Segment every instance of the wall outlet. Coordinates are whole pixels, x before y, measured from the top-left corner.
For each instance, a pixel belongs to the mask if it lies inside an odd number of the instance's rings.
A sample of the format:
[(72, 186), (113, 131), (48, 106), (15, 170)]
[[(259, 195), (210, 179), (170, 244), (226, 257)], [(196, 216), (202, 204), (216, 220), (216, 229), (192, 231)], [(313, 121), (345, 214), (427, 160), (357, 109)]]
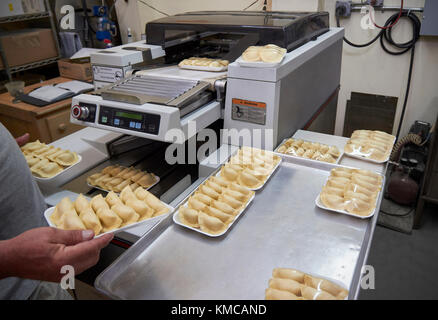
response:
[(365, 4), (370, 5), (374, 7), (382, 7), (384, 4), (384, 0), (367, 0), (365, 3)]
[(351, 15), (351, 13), (352, 1), (337, 1), (336, 4), (335, 11), (337, 16), (348, 17), (352, 16)]

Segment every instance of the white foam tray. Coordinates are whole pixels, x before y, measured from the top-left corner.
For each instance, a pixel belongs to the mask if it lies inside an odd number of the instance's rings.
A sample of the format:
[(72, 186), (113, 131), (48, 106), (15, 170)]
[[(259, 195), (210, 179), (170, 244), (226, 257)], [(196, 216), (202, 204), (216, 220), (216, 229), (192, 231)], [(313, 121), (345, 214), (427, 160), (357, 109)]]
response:
[[(131, 228), (136, 227), (142, 224), (154, 222), (171, 214), (174, 212), (175, 208), (172, 207), (163, 202), (162, 203), (170, 210), (168, 213), (158, 216), (149, 218), (142, 221), (136, 222), (126, 226), (102, 233), (96, 236), (95, 237), (95, 238), (103, 236), (104, 234), (113, 233), (115, 234), (119, 232), (124, 231)], [(46, 209), (44, 213), (44, 216), (49, 226), (54, 227), (56, 228), (56, 224), (55, 226), (50, 219), (50, 218), (54, 211), (55, 207), (51, 207), (47, 209)]]
[[(203, 231), (200, 229), (189, 226), (180, 221), (179, 216), (179, 210), (176, 211), (173, 216), (173, 221), (177, 224), (184, 227), (189, 229), (200, 233), (210, 237), (218, 237), (224, 235), (238, 219), (241, 215), (251, 203), (255, 196), (255, 192), (252, 197), (248, 200), (247, 204), (245, 205), (235, 217), (234, 219), (221, 234), (213, 234), (207, 233)], [(188, 206), (187, 202), (181, 206), (186, 207)]]
[[(320, 194), (318, 194), (318, 196), (315, 201), (316, 206), (322, 209), (350, 216), (361, 219), (367, 219), (373, 217), (377, 211), (377, 204), (380, 197), (384, 189), (385, 183), (385, 176), (380, 174), (379, 174), (382, 178), (381, 188), (379, 192), (376, 197), (375, 202), (374, 204), (375, 208), (371, 214), (367, 216), (362, 216), (355, 214), (349, 212), (345, 210), (340, 210), (334, 209), (324, 206), (320, 198)], [(325, 186), (329, 178), (328, 176), (325, 182), (324, 185)], [(356, 169), (349, 167), (345, 167), (351, 169)], [(370, 171), (370, 172), (378, 174), (378, 173)]]
[[(286, 141), (290, 139), (291, 138), (286, 138), (288, 139), (284, 139), (280, 144), (274, 151), (277, 155), (294, 158), (301, 159), (308, 161), (310, 161), (320, 163), (330, 163), (318, 160), (310, 159), (285, 153), (278, 152), (278, 150)], [(340, 154), (335, 163), (335, 164), (339, 164), (344, 154), (344, 151), (339, 150), (340, 152)], [(314, 143), (317, 141), (313, 141), (301, 139), (297, 138), (298, 139), (292, 138), (295, 140), (301, 140), (305, 142), (309, 142)], [(337, 147), (337, 146), (325, 144), (325, 145)], [(321, 143), (319, 144), (323, 144), (325, 143)]]

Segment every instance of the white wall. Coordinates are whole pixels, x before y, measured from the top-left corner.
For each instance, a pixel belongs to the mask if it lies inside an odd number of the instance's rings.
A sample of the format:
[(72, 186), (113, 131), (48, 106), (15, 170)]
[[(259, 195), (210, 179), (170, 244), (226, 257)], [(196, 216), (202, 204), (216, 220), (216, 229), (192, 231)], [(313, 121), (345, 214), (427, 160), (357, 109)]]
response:
[[(400, 119), (402, 106), (404, 102), (410, 58), (410, 53), (399, 56), (393, 56), (385, 53), (378, 42), (367, 48), (360, 49), (354, 48), (344, 43), (341, 79), (341, 88), (339, 97), (336, 133), (342, 135), (346, 104), (352, 91), (393, 96), (399, 97), (394, 129), (395, 134)], [(420, 38), (416, 48), (411, 89), (401, 135), (405, 135), (415, 120), (422, 120), (434, 123), (438, 113), (438, 38)], [(355, 43), (364, 43), (369, 41), (377, 34), (379, 30), (363, 30), (360, 26), (360, 21), (362, 17), (360, 13), (353, 13), (350, 19), (341, 19), (341, 24), (346, 30), (346, 38)], [(400, 42), (411, 39), (411, 24), (403, 19), (394, 29), (393, 33), (395, 41)], [(334, 12), (335, 0), (325, 0), (325, 10), (329, 11), (331, 16), (331, 24), (335, 26)], [(381, 25), (395, 12), (376, 12), (376, 22)], [(405, 0), (405, 7), (424, 7), (424, 0)], [(385, 5), (400, 5), (400, 0), (385, 0)]]
[[(392, 56), (383, 52), (378, 41), (370, 47), (361, 49), (353, 48), (344, 42), (342, 72), (336, 126), (336, 134), (342, 135), (346, 104), (352, 91), (399, 97), (394, 128), (394, 134), (397, 128), (405, 93), (409, 68), (410, 54), (406, 54), (402, 56)], [(435, 121), (438, 111), (438, 37), (421, 38), (417, 45), (411, 90), (404, 122), (402, 129), (402, 135), (406, 134), (414, 120)], [(241, 10), (253, 2), (253, 0), (186, 0), (182, 1), (168, 0), (144, 0), (149, 4), (168, 14), (199, 10)], [(127, 9), (125, 2), (121, 0), (117, 2), (119, 22), (124, 21), (125, 27), (129, 26), (133, 29), (134, 35), (138, 41), (145, 28), (146, 22), (162, 17), (163, 15), (136, 1), (129, 1)], [(336, 25), (334, 14), (336, 0), (272, 0), (272, 10), (299, 11), (309, 11), (324, 10), (329, 12), (332, 26)], [(346, 28), (346, 37), (356, 43), (363, 43), (369, 41), (377, 34), (379, 30), (363, 30), (360, 26), (361, 14), (355, 11), (349, 19), (341, 19), (341, 25)], [(411, 27), (409, 22), (401, 21), (394, 29), (393, 33), (396, 41), (411, 39)], [(377, 23), (383, 24), (394, 12), (376, 12)], [(408, 0), (404, 1), (406, 7), (424, 7), (424, 0)], [(385, 4), (398, 6), (401, 0), (385, 0)], [(257, 4), (249, 10), (261, 10), (264, 1), (260, 0)], [(126, 13), (122, 18), (120, 12), (121, 7)], [(122, 29), (122, 37), (127, 32)]]

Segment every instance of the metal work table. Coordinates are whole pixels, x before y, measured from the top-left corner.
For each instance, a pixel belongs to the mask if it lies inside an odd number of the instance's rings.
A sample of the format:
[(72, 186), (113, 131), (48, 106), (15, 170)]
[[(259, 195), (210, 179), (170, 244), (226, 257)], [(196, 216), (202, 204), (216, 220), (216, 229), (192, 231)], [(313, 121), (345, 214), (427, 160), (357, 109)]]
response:
[[(210, 238), (174, 224), (171, 216), (164, 219), (150, 230), (134, 245), (97, 277), (95, 284), (97, 289), (113, 298), (130, 299), (263, 299), (273, 268), (278, 267), (294, 268), (342, 282), (350, 291), (349, 299), (357, 299), (360, 287), (361, 269), (366, 262), (379, 210), (372, 218), (364, 220), (322, 210), (315, 206), (315, 199), (334, 165), (284, 157), (281, 165), (264, 187), (260, 190), (246, 211), (225, 235), (217, 238)], [(349, 139), (299, 130), (294, 137), (338, 146), (341, 150)], [(355, 159), (343, 158), (339, 164), (371, 170), (384, 174), (387, 166), (374, 164)], [(180, 202), (201, 182), (199, 181), (173, 203)], [(378, 209), (382, 198), (382, 193), (377, 204)]]

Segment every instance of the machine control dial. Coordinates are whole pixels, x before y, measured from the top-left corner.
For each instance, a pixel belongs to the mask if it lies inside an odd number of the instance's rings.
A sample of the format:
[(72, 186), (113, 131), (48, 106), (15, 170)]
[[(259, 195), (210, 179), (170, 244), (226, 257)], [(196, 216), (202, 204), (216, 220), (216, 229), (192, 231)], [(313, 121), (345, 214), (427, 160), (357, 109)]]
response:
[(72, 107), (72, 111), (71, 111), (73, 118), (80, 120), (84, 120), (88, 118), (90, 114), (90, 110), (87, 108), (89, 107), (76, 105)]

